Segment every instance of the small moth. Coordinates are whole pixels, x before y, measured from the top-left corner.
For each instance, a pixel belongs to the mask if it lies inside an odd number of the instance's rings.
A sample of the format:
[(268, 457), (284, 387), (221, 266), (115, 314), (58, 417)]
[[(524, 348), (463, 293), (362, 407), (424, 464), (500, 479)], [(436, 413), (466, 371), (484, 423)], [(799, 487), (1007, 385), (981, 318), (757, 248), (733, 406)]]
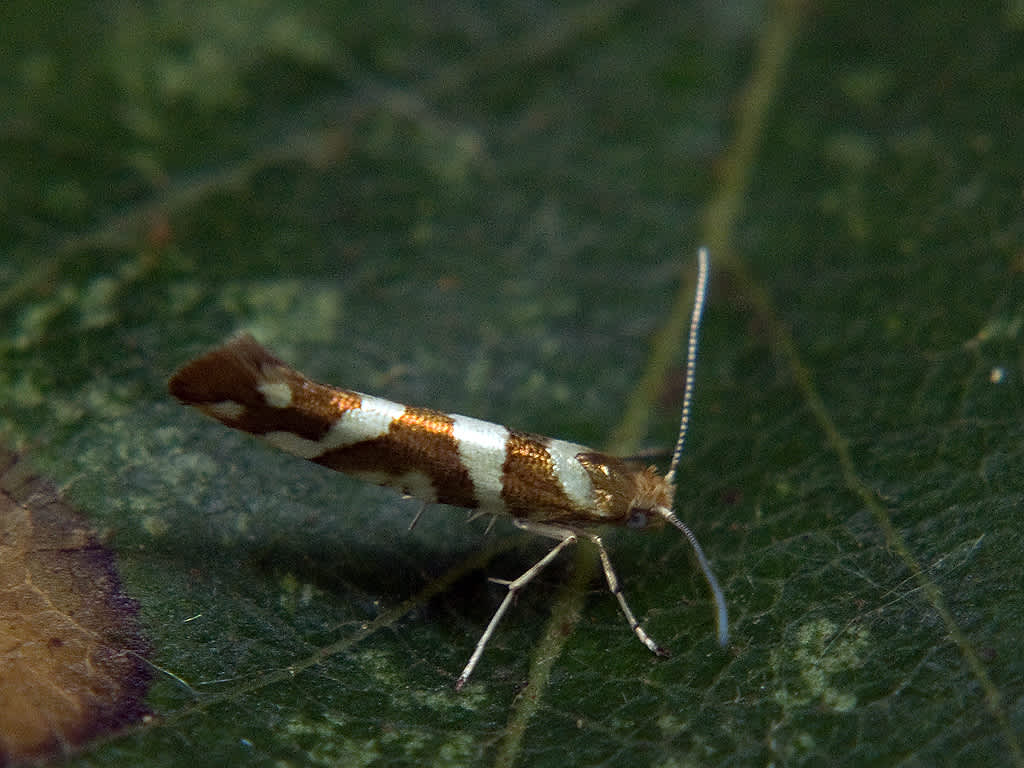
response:
[(248, 334), (242, 334), (182, 367), (168, 382), (171, 395), (230, 427), (256, 435), (281, 450), (429, 503), (441, 503), (475, 510), (475, 515), (506, 516), (519, 528), (558, 542), (544, 557), (513, 581), (502, 581), (508, 590), (455, 684), (458, 690), (467, 682), (503, 615), (523, 588), (565, 548), (583, 538), (597, 547), (607, 583), (631, 629), (645, 646), (657, 655), (668, 655), (644, 630), (628, 605), (603, 542), (592, 528), (603, 525), (618, 525), (636, 529), (661, 526), (667, 520), (687, 537), (708, 583), (717, 608), (718, 644), (728, 644), (728, 618), (724, 595), (694, 534), (672, 512), (675, 473), (685, 443), (694, 383), (699, 329), (707, 288), (710, 259), (703, 247), (698, 254), (698, 275), (688, 340), (686, 374), (679, 433), (668, 472), (662, 476), (652, 467), (643, 467), (571, 442), (521, 432), (470, 417), (397, 404), (381, 398), (314, 382), (272, 355)]

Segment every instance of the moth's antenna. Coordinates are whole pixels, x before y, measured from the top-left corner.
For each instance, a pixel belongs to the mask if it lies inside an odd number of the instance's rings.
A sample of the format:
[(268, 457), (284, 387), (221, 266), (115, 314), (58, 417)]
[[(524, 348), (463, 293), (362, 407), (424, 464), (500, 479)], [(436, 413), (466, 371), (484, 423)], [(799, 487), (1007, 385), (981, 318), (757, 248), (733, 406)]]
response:
[[(707, 290), (709, 270), (709, 257), (707, 249), (702, 247), (698, 252), (698, 272), (687, 346), (686, 374), (679, 434), (672, 458), (670, 468), (665, 477), (666, 483), (673, 484), (675, 474), (685, 443), (695, 380), (695, 371), (698, 347), (699, 332)], [(692, 531), (668, 509), (661, 507), (656, 510), (667, 520), (680, 530), (690, 543), (715, 600), (717, 615), (718, 642), (721, 647), (728, 646), (728, 615), (724, 594), (700, 545)]]
[(692, 531), (668, 509), (660, 508), (656, 510), (667, 520), (680, 530), (688, 540), (698, 560), (699, 564), (714, 597), (717, 611), (717, 631), (719, 645), (724, 648), (728, 645), (729, 640), (728, 621), (728, 614), (724, 594), (701, 547)]
[[(679, 432), (677, 441), (665, 480), (670, 484), (674, 483), (674, 476), (685, 445), (694, 386), (699, 332), (706, 295), (709, 270), (709, 257), (707, 249), (703, 247), (698, 250), (698, 272), (687, 346), (686, 374)], [(708, 575), (710, 569), (704, 569)], [(690, 533), (691, 542), (695, 544)], [(684, 527), (684, 532), (689, 532)], [(699, 547), (695, 547), (699, 553)]]

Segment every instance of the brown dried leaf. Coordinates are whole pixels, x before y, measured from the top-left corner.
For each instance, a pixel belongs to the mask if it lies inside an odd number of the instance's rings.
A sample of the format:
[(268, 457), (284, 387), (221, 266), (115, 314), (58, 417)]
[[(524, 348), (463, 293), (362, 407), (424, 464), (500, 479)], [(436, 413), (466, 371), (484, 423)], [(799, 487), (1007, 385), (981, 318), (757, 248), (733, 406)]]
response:
[(17, 455), (0, 448), (0, 763), (66, 751), (99, 734), (138, 720), (145, 712), (143, 700), (151, 675), (143, 657), (147, 649), (137, 623), (137, 603), (123, 594), (111, 551), (99, 544), (81, 515), (60, 498), (51, 483), (34, 475)]

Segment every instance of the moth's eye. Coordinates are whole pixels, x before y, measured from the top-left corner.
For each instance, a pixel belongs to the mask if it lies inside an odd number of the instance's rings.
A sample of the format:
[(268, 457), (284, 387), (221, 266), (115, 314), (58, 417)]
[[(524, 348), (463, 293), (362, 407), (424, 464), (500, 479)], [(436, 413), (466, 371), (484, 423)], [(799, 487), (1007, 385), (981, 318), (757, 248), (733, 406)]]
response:
[(648, 516), (646, 512), (641, 510), (633, 510), (630, 514), (625, 525), (629, 528), (637, 529), (646, 527), (648, 523)]

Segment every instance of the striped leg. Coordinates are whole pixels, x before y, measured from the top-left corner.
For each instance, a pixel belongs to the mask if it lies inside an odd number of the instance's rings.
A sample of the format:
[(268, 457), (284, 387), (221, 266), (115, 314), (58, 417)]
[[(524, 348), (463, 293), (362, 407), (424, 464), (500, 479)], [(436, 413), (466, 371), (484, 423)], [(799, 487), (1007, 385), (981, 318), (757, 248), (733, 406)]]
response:
[[(577, 541), (577, 533), (570, 529), (547, 526), (519, 521), (514, 521), (517, 526), (526, 530), (559, 540), (559, 543), (540, 560), (515, 580), (508, 582), (492, 579), (497, 582), (507, 584), (508, 592), (491, 619), (468, 662), (457, 680), (455, 688), (459, 690), (463, 687), (481, 657), (486, 645), (492, 636), (500, 620), (515, 598), (517, 592), (527, 584), (564, 549)], [(536, 528), (544, 528), (543, 532)]]
[(490, 580), (508, 585), (508, 592), (496, 611), (480, 639), (469, 661), (457, 681), (455, 690), (460, 690), (468, 679), (479, 660), (498, 623), (514, 600), (517, 592), (528, 583), (565, 548), (578, 540), (580, 536), (585, 537), (597, 547), (610, 592), (615, 596), (630, 627), (644, 645), (658, 656), (667, 656), (668, 652), (656, 643), (647, 633), (636, 619), (626, 600), (606, 549), (599, 536), (568, 528), (527, 521), (515, 520), (514, 524), (523, 530), (552, 539), (558, 540), (558, 544), (539, 561), (515, 580), (509, 581), (494, 579)]
[(651, 638), (636, 619), (627, 602), (607, 551), (600, 537), (594, 534), (561, 527), (526, 521), (514, 521), (518, 527), (533, 533), (551, 538), (562, 539), (568, 535), (585, 538), (597, 546), (609, 590), (616, 598), (630, 628), (647, 648), (658, 656), (666, 656), (670, 654)]
[(658, 656), (668, 656), (669, 652), (657, 644), (646, 632), (634, 616), (625, 598), (608, 554), (601, 540), (597, 535), (589, 534), (583, 534), (598, 548), (604, 572), (610, 592), (615, 596), (630, 627), (645, 646)]

